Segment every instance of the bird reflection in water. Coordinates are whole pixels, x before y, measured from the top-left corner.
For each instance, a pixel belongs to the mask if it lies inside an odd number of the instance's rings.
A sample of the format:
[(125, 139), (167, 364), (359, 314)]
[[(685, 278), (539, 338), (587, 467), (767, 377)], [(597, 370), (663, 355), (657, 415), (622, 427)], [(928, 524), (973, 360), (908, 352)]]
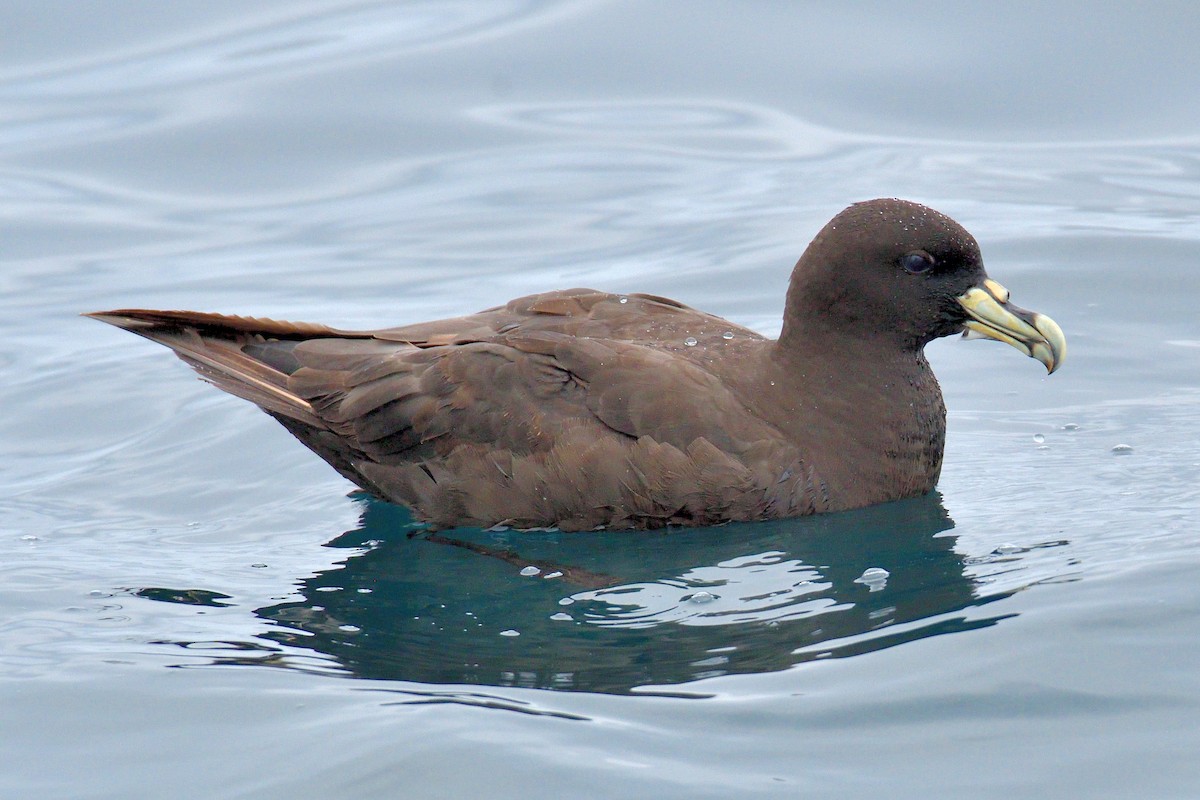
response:
[(936, 494), (838, 514), (708, 528), (645, 532), (579, 533), (460, 530), (432, 533), (415, 524), (404, 508), (364, 498), (360, 524), (328, 545), (355, 551), (337, 567), (304, 580), (297, 589), (304, 599), (261, 608), (254, 613), (272, 624), (257, 643), (243, 643), (215, 658), (216, 663), (259, 664), (334, 672), (357, 678), (450, 686), (510, 686), (592, 692), (696, 695), (683, 684), (718, 675), (775, 671), (816, 659), (852, 656), (927, 637), (993, 625), (1006, 615), (990, 615), (977, 609), (1010, 593), (983, 595), (966, 573), (965, 559), (954, 549), (953, 523)]

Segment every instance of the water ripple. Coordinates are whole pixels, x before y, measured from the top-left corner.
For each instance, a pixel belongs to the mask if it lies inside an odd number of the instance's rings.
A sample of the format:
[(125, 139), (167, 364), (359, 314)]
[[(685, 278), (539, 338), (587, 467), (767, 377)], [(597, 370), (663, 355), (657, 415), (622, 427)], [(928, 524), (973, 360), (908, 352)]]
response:
[(12, 72), (0, 76), (0, 98), (17, 99), (79, 98), (100, 94), (111, 97), (116, 91), (131, 95), (168, 90), (194, 83), (210, 84), (245, 77), (298, 71), (318, 65), (323, 71), (348, 62), (463, 43), (469, 40), (504, 36), (516, 27), (559, 12), (561, 4), (516, 0), (440, 0), (436, 2), (370, 3), (328, 12), (311, 12), (262, 23), (257, 19), (241, 27), (158, 46), (137, 53), (119, 53), (78, 64)]

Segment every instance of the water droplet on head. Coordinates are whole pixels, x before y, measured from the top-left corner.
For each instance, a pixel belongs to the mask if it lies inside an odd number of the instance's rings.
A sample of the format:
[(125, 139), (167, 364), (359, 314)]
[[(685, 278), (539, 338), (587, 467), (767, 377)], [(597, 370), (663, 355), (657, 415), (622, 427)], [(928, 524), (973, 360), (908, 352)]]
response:
[(1116, 455), (1129, 455), (1133, 453), (1135, 449), (1131, 446), (1126, 444), (1119, 444), (1111, 447), (1111, 452)]
[(689, 336), (684, 340), (684, 344), (689, 347), (697, 346), (697, 338)]
[(538, 567), (530, 565), (525, 567), (520, 571), (520, 575), (525, 576), (534, 576), (539, 575), (541, 571)]
[(722, 338), (726, 340), (730, 340), (734, 338), (734, 335), (732, 331), (726, 331), (722, 334)]

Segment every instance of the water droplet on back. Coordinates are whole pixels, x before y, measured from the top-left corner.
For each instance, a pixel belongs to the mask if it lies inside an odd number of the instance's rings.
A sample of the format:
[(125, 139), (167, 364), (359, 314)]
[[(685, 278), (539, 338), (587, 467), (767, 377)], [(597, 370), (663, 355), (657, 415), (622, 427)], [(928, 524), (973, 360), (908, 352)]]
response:
[(689, 347), (693, 347), (697, 345), (697, 338), (689, 336), (684, 340), (684, 344)]

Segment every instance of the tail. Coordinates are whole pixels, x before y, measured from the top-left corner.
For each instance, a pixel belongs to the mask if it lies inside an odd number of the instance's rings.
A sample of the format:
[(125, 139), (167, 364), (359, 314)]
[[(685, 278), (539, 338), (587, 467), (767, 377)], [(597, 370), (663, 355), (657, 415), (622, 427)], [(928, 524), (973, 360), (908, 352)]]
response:
[(369, 334), (356, 334), (320, 325), (197, 312), (124, 309), (83, 315), (116, 326), (168, 347), (199, 373), (202, 378), (229, 393), (254, 403), (273, 415), (323, 429), (326, 425), (317, 415), (309, 402), (288, 389), (287, 378), (295, 368), (287, 343), (322, 337), (370, 338)]

